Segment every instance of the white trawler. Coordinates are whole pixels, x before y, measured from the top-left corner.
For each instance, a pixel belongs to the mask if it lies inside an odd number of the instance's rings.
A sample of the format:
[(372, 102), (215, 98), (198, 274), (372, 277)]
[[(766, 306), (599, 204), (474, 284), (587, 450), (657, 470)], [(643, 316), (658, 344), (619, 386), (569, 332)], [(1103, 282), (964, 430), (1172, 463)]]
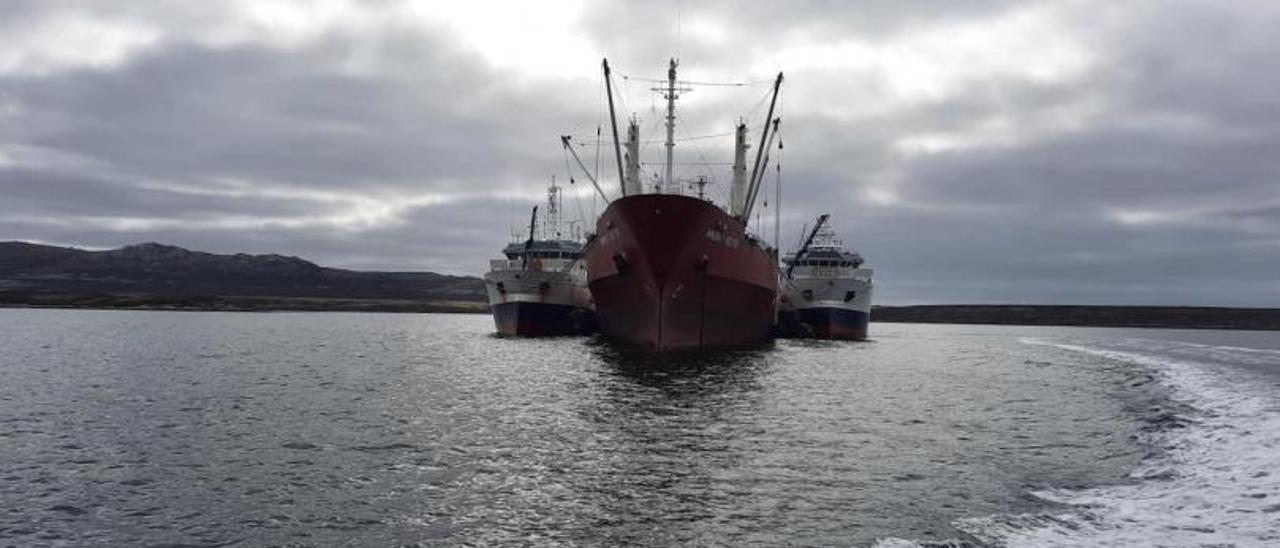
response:
[(855, 252), (846, 251), (827, 221), (829, 216), (824, 214), (819, 217), (815, 226), (796, 252), (783, 259), (786, 266), (781, 282), (783, 287), (781, 300), (779, 325), (784, 335), (821, 338), (862, 340), (866, 338), (872, 298), (872, 269), (861, 268), (864, 259)]
[(548, 190), (548, 202), (541, 227), (538, 222), (538, 207), (533, 208), (527, 240), (510, 243), (502, 250), (505, 258), (490, 260), (490, 270), (484, 277), (488, 297), (498, 333), (502, 335), (531, 336), (582, 334), (595, 331), (594, 306), (587, 285), (585, 264), (583, 260), (584, 244), (579, 236), (564, 232), (560, 216), (561, 204), (560, 188), (553, 181)]

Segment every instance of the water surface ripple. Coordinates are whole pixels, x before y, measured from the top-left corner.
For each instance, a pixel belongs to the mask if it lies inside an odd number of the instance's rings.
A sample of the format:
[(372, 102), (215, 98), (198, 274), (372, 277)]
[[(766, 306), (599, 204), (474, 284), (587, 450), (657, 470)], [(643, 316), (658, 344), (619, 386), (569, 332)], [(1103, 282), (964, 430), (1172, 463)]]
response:
[(595, 338), (524, 340), (496, 338), (487, 316), (277, 313), (273, 314), (0, 310), (0, 545), (43, 546), (607, 545), (866, 546), (879, 542), (1000, 544), (1016, 537), (974, 530), (973, 518), (1040, 514), (1070, 505), (1043, 495), (1133, 483), (1129, 474), (1164, 450), (1144, 435), (1183, 412), (1146, 366), (1035, 341), (1111, 336), (1099, 330), (875, 324), (873, 343), (781, 341), (755, 349), (695, 357), (648, 357), (622, 353)]

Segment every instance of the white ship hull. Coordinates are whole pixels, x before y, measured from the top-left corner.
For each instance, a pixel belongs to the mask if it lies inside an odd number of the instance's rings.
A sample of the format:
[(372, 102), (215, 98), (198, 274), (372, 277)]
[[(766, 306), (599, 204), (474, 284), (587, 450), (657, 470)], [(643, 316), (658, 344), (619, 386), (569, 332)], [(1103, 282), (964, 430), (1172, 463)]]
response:
[(512, 264), (520, 261), (494, 261), (499, 268), (493, 269), (484, 276), (488, 298), (498, 332), (504, 335), (533, 336), (588, 333), (594, 329), (594, 308), (582, 269), (575, 266), (567, 271), (553, 270), (514, 269)]
[(780, 305), (780, 326), (790, 335), (823, 338), (861, 340), (867, 337), (873, 294), (873, 287), (870, 269), (829, 269), (828, 273), (813, 267), (785, 282)]

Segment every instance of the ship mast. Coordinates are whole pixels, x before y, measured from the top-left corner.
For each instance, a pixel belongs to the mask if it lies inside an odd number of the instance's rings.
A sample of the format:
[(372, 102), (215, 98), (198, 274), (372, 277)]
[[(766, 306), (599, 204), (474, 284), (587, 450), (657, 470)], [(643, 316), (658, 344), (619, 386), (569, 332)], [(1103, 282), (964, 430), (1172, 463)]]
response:
[(739, 121), (735, 131), (735, 150), (733, 167), (730, 200), (730, 214), (734, 216), (741, 216), (745, 207), (747, 189), (746, 156), (748, 146), (747, 141), (747, 128), (745, 122)]
[(669, 64), (667, 88), (664, 95), (667, 100), (666, 133), (665, 149), (666, 147), (665, 184), (670, 189), (674, 183), (673, 174), (674, 131), (675, 123), (675, 101), (678, 97), (675, 88), (677, 69), (677, 63), (672, 57)]
[(680, 92), (691, 91), (690, 87), (677, 88), (677, 70), (678, 62), (672, 57), (669, 62), (668, 77), (665, 87), (650, 88), (659, 93), (667, 100), (666, 133), (665, 147), (666, 151), (665, 176), (659, 184), (658, 192), (662, 192), (661, 188), (663, 184), (670, 188), (676, 188), (673, 173), (674, 160), (673, 160), (675, 143), (674, 139), (675, 119), (675, 102), (679, 97)]
[(544, 218), (544, 239), (559, 239), (561, 236), (561, 212), (562, 198), (560, 192), (561, 189), (556, 184), (554, 175), (553, 174), (551, 184), (548, 188), (547, 202), (547, 213)]

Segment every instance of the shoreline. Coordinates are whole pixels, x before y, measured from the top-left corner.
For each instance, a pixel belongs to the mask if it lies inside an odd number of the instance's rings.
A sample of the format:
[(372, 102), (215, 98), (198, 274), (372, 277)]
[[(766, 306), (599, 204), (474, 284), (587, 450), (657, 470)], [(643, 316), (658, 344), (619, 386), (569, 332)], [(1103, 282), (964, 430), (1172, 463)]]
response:
[[(872, 323), (911, 323), (967, 325), (996, 325), (1181, 329), (1249, 330), (1269, 331), (1280, 330), (1280, 309), (1270, 308), (1059, 305), (915, 305), (911, 306), (876, 306), (872, 312)], [(488, 314), (491, 310), (486, 302), (433, 300), (247, 296), (179, 297), (148, 295), (78, 295), (33, 294), (20, 296), (9, 294), (0, 299), (0, 308), (185, 311), (192, 312), (352, 312), (411, 313)]]
[(1197, 307), (1187, 306), (1055, 305), (1033, 305), (999, 304), (995, 305), (926, 305), (873, 307), (872, 321), (891, 323), (938, 323), (972, 325), (1000, 325), (1188, 329), (1256, 330), (1268, 331), (1280, 330), (1280, 308)]
[(467, 313), (486, 314), (490, 312), (487, 303), (471, 301), (295, 297), (231, 296), (196, 297), (178, 297), (147, 295), (103, 295), (81, 296), (37, 294), (16, 298), (12, 295), (5, 295), (0, 300), (0, 308), (80, 309), (91, 310), (145, 310), (207, 312), (227, 311), (240, 312), (372, 312), (410, 313)]

